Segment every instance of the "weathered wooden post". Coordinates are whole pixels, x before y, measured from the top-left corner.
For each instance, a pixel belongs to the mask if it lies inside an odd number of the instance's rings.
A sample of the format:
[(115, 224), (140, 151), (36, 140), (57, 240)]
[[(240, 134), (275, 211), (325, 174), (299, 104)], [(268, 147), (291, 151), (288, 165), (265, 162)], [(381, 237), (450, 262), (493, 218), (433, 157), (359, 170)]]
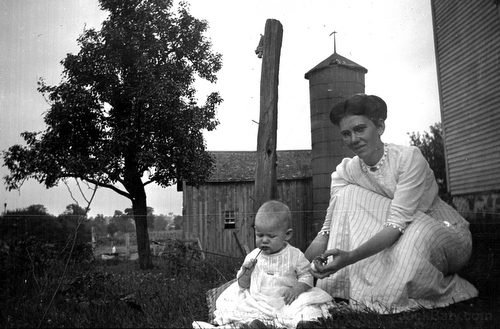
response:
[(95, 228), (93, 225), (91, 228), (91, 243), (93, 256), (96, 257), (97, 238), (97, 234), (96, 233)]
[(126, 233), (125, 235), (126, 239), (126, 259), (130, 259), (131, 252), (130, 249), (130, 233)]
[[(277, 20), (271, 18), (266, 21), (264, 37), (263, 35), (256, 53), (262, 60), (262, 64), (260, 88), (260, 114), (257, 147), (257, 165), (255, 178), (254, 197), (253, 209), (255, 214), (262, 204), (266, 201), (277, 198), (277, 177), (276, 173), (277, 157), (276, 151), (277, 139), (277, 115), (279, 72), (280, 57), (283, 32), (282, 24)], [(254, 235), (247, 240), (255, 246), (255, 240), (253, 227), (248, 229)]]

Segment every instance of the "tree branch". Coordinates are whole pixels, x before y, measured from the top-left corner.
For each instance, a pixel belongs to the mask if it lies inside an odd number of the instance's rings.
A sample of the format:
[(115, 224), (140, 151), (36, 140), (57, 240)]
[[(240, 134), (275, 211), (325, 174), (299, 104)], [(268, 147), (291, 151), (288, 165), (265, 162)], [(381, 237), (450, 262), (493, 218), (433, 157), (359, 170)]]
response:
[(144, 182), (143, 186), (145, 186), (154, 182), (156, 182), (156, 180), (149, 180), (145, 182)]
[(114, 186), (114, 185), (102, 183), (98, 181), (88, 178), (83, 178), (83, 180), (96, 185), (102, 187), (110, 189), (119, 194), (130, 199), (131, 199), (131, 197), (130, 193), (124, 191)]

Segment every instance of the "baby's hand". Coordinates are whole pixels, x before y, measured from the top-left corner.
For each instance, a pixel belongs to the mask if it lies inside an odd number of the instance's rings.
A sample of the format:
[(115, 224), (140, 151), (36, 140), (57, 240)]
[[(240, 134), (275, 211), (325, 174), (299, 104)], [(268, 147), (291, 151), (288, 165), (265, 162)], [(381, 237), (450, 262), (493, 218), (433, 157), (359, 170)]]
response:
[(245, 261), (242, 265), (242, 267), (246, 269), (247, 270), (251, 270), (252, 272), (254, 268), (257, 261), (256, 259), (251, 259), (247, 261)]
[(298, 297), (301, 294), (293, 288), (289, 288), (284, 292), (282, 296), (284, 299), (285, 304), (288, 305), (295, 301)]

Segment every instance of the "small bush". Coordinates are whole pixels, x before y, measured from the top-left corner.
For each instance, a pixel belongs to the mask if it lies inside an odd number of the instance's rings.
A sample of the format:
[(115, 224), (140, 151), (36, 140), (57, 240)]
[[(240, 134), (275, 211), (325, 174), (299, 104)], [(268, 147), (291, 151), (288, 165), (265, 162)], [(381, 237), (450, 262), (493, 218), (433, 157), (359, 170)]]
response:
[(84, 226), (80, 226), (79, 233), (75, 235), (76, 225), (69, 225), (63, 220), (44, 213), (34, 213), (18, 211), (3, 216), (0, 220), (0, 229), (1, 235), (0, 246), (0, 293), (2, 298), (7, 300), (20, 298), (34, 292), (39, 293), (45, 291), (55, 272), (62, 270), (69, 259), (73, 263), (89, 262), (93, 257), (92, 248), (85, 234)]

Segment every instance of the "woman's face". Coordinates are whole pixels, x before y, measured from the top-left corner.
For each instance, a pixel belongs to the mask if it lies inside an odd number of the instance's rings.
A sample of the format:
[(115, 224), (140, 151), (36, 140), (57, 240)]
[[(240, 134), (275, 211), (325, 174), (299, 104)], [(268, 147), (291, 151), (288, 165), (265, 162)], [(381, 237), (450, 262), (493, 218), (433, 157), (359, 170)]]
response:
[(380, 138), (386, 128), (383, 120), (381, 120), (378, 126), (368, 118), (362, 115), (352, 115), (346, 117), (341, 120), (339, 126), (341, 131), (341, 135), (346, 146), (362, 159), (366, 164), (371, 166), (376, 165), (381, 158), (384, 151), (382, 142)]

